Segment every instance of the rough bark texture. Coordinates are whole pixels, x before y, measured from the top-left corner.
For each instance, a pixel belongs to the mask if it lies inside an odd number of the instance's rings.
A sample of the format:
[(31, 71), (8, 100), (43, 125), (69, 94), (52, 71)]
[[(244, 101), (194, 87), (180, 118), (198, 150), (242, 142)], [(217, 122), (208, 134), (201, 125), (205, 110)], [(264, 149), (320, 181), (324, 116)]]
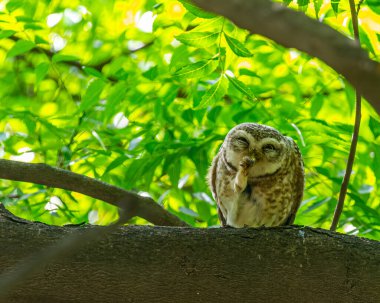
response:
[[(131, 226), (116, 228), (105, 234), (101, 238), (71, 250), (71, 253), (45, 264), (27, 280), (22, 281), (3, 298), (3, 302), (145, 302), (326, 302), (379, 302), (380, 284), (380, 243), (364, 239), (306, 227), (291, 227), (248, 229), (202, 229), (163, 227)], [(24, 224), (0, 220), (0, 279), (5, 279), (3, 273), (20, 266), (20, 261), (35, 254), (28, 262), (38, 259), (41, 251), (45, 253), (71, 235), (85, 232), (95, 227), (51, 227), (40, 224)]]
[(225, 16), (241, 27), (249, 30), (253, 33), (265, 36), (286, 47), (296, 48), (322, 60), (346, 78), (371, 104), (377, 111), (380, 115), (380, 63), (369, 59), (367, 53), (359, 47), (358, 43), (328, 26), (308, 17), (303, 13), (288, 9), (282, 5), (268, 0), (230, 0), (226, 1), (214, 0), (192, 0), (195, 4), (204, 9)]

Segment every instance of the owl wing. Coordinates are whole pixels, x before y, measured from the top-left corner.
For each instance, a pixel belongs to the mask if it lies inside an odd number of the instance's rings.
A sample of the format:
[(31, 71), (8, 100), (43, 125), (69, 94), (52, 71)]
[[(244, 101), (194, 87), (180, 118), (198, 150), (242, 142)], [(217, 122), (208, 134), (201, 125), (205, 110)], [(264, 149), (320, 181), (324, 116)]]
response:
[(295, 153), (294, 155), (295, 177), (294, 175), (295, 181), (295, 188), (296, 192), (293, 206), (290, 214), (284, 224), (289, 225), (293, 224), (294, 220), (295, 220), (296, 214), (301, 203), (303, 197), (304, 185), (304, 168), (303, 163), (302, 156), (298, 147), (296, 143), (292, 140)]
[(227, 226), (226, 221), (221, 210), (220, 206), (220, 202), (218, 197), (216, 188), (217, 170), (218, 169), (220, 153), (218, 153), (214, 158), (211, 166), (208, 173), (208, 182), (214, 198), (217, 204), (218, 214), (219, 219), (222, 227), (226, 227)]

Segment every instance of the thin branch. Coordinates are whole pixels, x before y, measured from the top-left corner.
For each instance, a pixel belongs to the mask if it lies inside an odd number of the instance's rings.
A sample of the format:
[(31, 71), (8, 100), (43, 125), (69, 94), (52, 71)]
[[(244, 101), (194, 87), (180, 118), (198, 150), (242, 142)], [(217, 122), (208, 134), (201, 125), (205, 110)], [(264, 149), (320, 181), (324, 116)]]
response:
[(306, 16), (305, 14), (289, 9), (282, 5), (268, 0), (231, 0), (227, 1), (213, 0), (191, 0), (196, 4), (202, 8), (227, 17), (241, 27), (249, 30), (253, 33), (263, 35), (288, 48), (296, 48), (322, 60), (339, 73), (346, 77), (349, 82), (369, 101), (379, 114), (380, 112), (380, 63), (369, 59), (368, 54), (353, 40), (341, 34), (327, 25), (319, 22)]
[[(353, 165), (355, 158), (356, 150), (359, 134), (360, 125), (361, 121), (361, 94), (356, 89), (356, 106), (355, 121), (354, 130), (352, 138), (348, 160), (346, 169), (344, 177), (339, 195), (338, 202), (334, 214), (333, 221), (330, 228), (331, 231), (335, 231), (337, 227), (343, 208), (346, 195), (352, 170)], [(354, 0), (349, 0), (353, 27), (354, 35), (356, 41), (360, 46), (360, 41), (358, 23), (358, 18), (355, 6)]]
[[(96, 70), (101, 73), (104, 66), (110, 63), (115, 58), (111, 56), (103, 61), (96, 64), (84, 64), (78, 61), (66, 61), (60, 62), (68, 66), (77, 67), (82, 73), (83, 71), (84, 73), (83, 68), (87, 67), (92, 68)], [(126, 51), (122, 53), (122, 55), (127, 56), (145, 49), (153, 45), (154, 41), (154, 40), (148, 42), (140, 47), (135, 49)], [(58, 52), (56, 53), (50, 50), (39, 47), (36, 47), (30, 51), (33, 52), (37, 52), (45, 54), (50, 60), (52, 60), (53, 56), (57, 54), (58, 54)], [(22, 39), (16, 36), (12, 36), (7, 39), (10, 39), (17, 42), (17, 41), (22, 40)], [(110, 79), (108, 80), (114, 81), (114, 79)], [(21, 55), (17, 57), (21, 57), (24, 55)]]
[(167, 226), (189, 226), (174, 215), (170, 213), (163, 208), (152, 199), (147, 197), (143, 197), (133, 192), (127, 191), (115, 186), (110, 185), (101, 181), (94, 179), (62, 169), (52, 167), (45, 164), (34, 164), (0, 159), (0, 178), (16, 181), (28, 182), (63, 189), (80, 193), (103, 201), (121, 208), (129, 217), (138, 216), (156, 225)]

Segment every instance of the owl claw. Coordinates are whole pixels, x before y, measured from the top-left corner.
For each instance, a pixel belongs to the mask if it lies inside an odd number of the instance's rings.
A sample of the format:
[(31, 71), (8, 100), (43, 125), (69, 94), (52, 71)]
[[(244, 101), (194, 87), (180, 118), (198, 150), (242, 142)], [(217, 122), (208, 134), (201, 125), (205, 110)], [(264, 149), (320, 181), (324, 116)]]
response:
[(247, 186), (247, 184), (249, 169), (254, 163), (254, 160), (253, 160), (248, 157), (244, 157), (240, 163), (239, 162), (239, 166), (237, 174), (235, 178), (234, 185), (234, 190), (236, 193), (240, 193), (244, 191)]

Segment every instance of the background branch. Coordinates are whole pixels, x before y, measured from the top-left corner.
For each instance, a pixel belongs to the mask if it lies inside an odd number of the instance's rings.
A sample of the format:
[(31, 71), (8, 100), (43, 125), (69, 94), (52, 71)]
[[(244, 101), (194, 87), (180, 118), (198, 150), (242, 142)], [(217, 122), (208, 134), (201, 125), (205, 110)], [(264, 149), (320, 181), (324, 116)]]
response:
[(249, 30), (253, 33), (263, 35), (288, 48), (295, 48), (317, 58), (322, 60), (339, 73), (346, 77), (349, 82), (356, 88), (359, 93), (363, 95), (380, 114), (380, 63), (369, 59), (367, 53), (354, 41), (326, 25), (308, 17), (303, 13), (289, 9), (282, 5), (268, 0), (231, 0), (227, 1), (211, 0), (193, 0), (199, 7), (212, 12), (223, 15), (233, 21), (236, 25)]
[(127, 191), (115, 186), (85, 176), (61, 169), (51, 167), (45, 164), (38, 164), (24, 163), (15, 161), (0, 159), (0, 178), (16, 181), (28, 182), (77, 192), (103, 201), (119, 207), (126, 212), (128, 216), (138, 216), (156, 225), (171, 226), (187, 226), (187, 224), (174, 215), (170, 213), (163, 208), (152, 199), (147, 197), (143, 197), (133, 192)]

